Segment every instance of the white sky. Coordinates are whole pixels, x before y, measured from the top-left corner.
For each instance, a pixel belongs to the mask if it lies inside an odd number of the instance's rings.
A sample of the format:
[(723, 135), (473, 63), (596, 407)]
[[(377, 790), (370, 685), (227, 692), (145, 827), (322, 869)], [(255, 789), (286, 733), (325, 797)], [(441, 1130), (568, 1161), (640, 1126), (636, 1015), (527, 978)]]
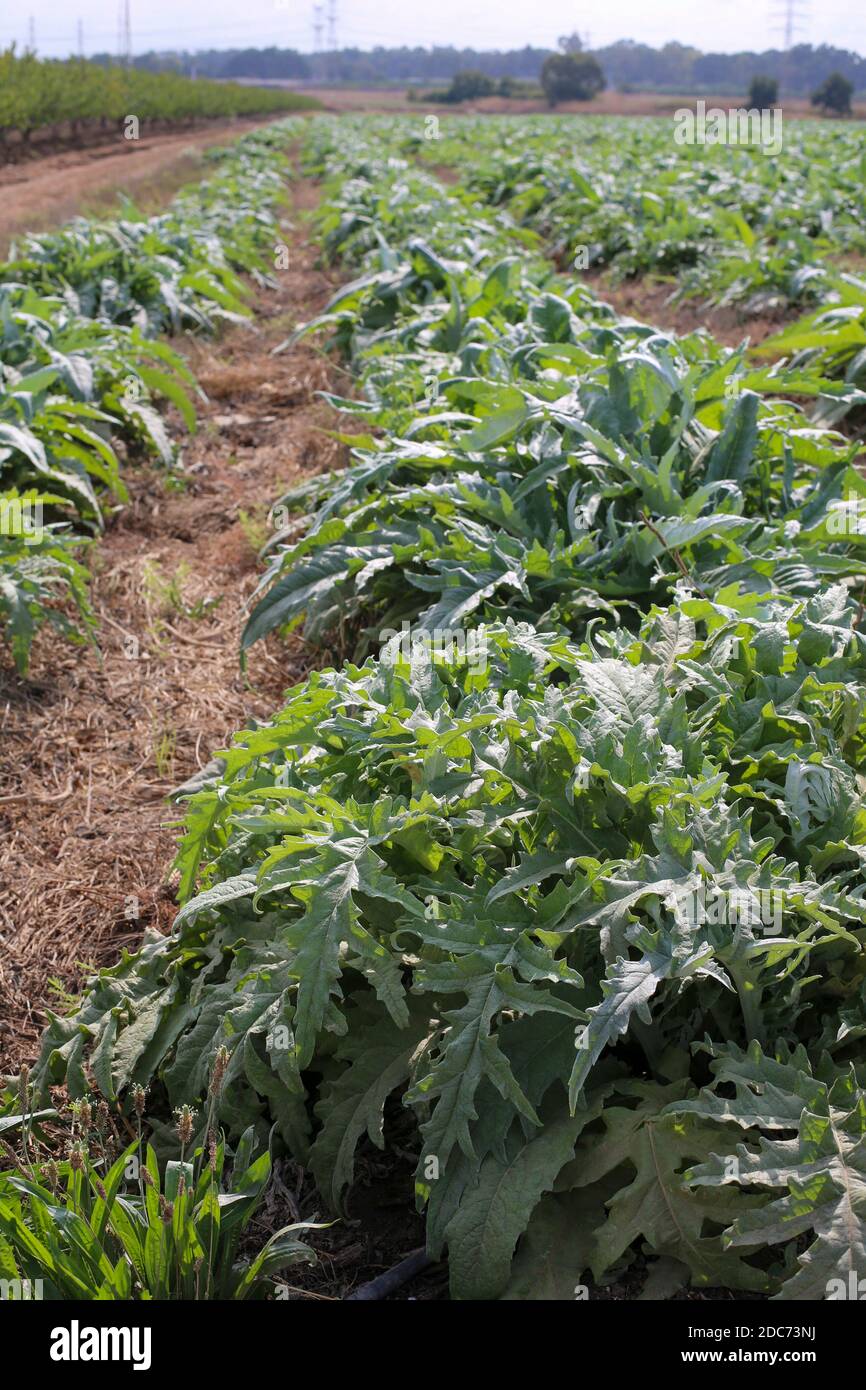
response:
[[(758, 50), (780, 44), (780, 18), (787, 0), (715, 0), (701, 4), (691, 0), (606, 0), (601, 4), (578, 0), (545, 0), (529, 6), (522, 0), (414, 0), (337, 0), (337, 45), (358, 47), (450, 44), (489, 48), (555, 45), (558, 35), (576, 30), (597, 46), (627, 37), (657, 46), (673, 39), (709, 51)], [(208, 48), (278, 45), (309, 51), (313, 46), (313, 0), (190, 0), (130, 0), (134, 53), (153, 48)], [(116, 50), (119, 0), (0, 0), (0, 45), (27, 43), (32, 16), (37, 51), (44, 56), (63, 56), (77, 49), (77, 22), (82, 21), (85, 53)], [(795, 0), (800, 26), (796, 36), (802, 42), (825, 43), (866, 53), (866, 9), (860, 0)]]

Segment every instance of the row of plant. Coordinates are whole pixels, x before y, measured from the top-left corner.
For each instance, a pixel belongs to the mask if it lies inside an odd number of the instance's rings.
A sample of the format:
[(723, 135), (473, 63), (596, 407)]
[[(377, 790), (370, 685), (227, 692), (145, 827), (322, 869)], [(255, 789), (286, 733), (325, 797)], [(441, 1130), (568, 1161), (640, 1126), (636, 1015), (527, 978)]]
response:
[[(855, 503), (864, 489), (852, 462), (858, 447), (815, 427), (799, 405), (776, 394), (786, 390), (840, 408), (864, 397), (855, 388), (826, 382), (813, 373), (757, 369), (700, 333), (680, 340), (616, 315), (578, 284), (563, 282), (537, 254), (521, 257), (506, 213), (490, 215), (464, 194), (405, 166), (397, 183), (394, 158), (374, 164), (340, 130), (332, 193), (337, 205), (321, 227), (327, 251), (361, 261), (364, 273), (343, 289), (315, 327), (328, 327), (361, 372), (366, 398), (359, 408), (387, 437), (356, 441), (353, 466), (338, 480), (315, 481), (307, 493), (328, 492), (299, 542), (277, 548), (243, 638), (246, 647), (276, 626), (303, 621), (305, 634), (314, 643), (342, 624), (368, 622), (370, 633), (416, 621), (429, 630), (507, 614), (566, 626), (571, 632), (598, 615), (627, 617), (666, 591), (684, 565), (700, 587), (736, 580), (759, 591), (815, 592), (826, 578), (861, 572)], [(353, 157), (366, 177), (351, 179)], [(311, 141), (328, 140), (326, 126)]]
[[(19, 526), (0, 538), (0, 604), (8, 602), (14, 653), (23, 670), (35, 621), (44, 616), (72, 631), (62, 603), (42, 611), (52, 585), (70, 585), (87, 619), (86, 572), (74, 559), (75, 547), (84, 541), (63, 523), (45, 523), (35, 536), (26, 524), (41, 504), (94, 531), (102, 519), (102, 506), (125, 497), (117, 452), (143, 447), (169, 464), (176, 451), (151, 398), (164, 397), (194, 426), (193, 379), (178, 355), (152, 336), (163, 330), (213, 329), (220, 320), (245, 317), (247, 294), (240, 272), (264, 279), (275, 232), (274, 209), (283, 188), (285, 143), (292, 131), (273, 128), (220, 156), (214, 179), (180, 197), (165, 217), (92, 225), (82, 220), (53, 237), (30, 238), (0, 286), (0, 355), (8, 416), (0, 426), (1, 458), (13, 478), (48, 477), (56, 493), (8, 490), (0, 495), (4, 524)], [(0, 1299), (106, 1300), (285, 1298), (290, 1290), (279, 1276), (299, 1262), (314, 1263), (315, 1253), (299, 1238), (311, 1223), (297, 1222), (257, 1238), (263, 1200), (271, 1188), (271, 1147), (251, 1127), (228, 1150), (216, 1118), (230, 1054), (223, 1048), (211, 1061), (202, 1108), (179, 1104), (173, 1117), (149, 1116), (145, 1087), (131, 1091), (128, 1116), (88, 1093), (59, 1109), (39, 1105), (26, 1065), (0, 1103)]]
[(119, 65), (106, 67), (83, 59), (41, 60), (32, 52), (16, 53), (14, 46), (0, 53), (0, 147), (15, 135), (27, 142), (35, 131), (69, 124), (75, 133), (90, 126), (119, 126), (132, 115), (141, 124), (186, 121), (198, 118), (252, 116), (317, 108), (318, 103), (303, 95), (279, 89), (244, 86), (233, 83), (189, 79), (175, 74), (155, 73)]
[(721, 142), (678, 143), (676, 118), (635, 121), (613, 117), (507, 119), (495, 128), (479, 119), (445, 123), (437, 142), (407, 128), (408, 140), (434, 161), (454, 163), (464, 171), (468, 184), (495, 205), (507, 207), (518, 221), (542, 230), (561, 259), (588, 267), (608, 267), (619, 277), (649, 274), (671, 280), (672, 293), (701, 296), (718, 305), (735, 304), (751, 315), (819, 301), (835, 283), (838, 262), (861, 257), (865, 249), (862, 191), (865, 167), (862, 127), (829, 128), (814, 122), (786, 120), (778, 125), (751, 128), (752, 144), (735, 134)]
[(251, 134), (232, 147), (212, 154), (213, 176), (180, 194), (166, 212), (144, 218), (133, 211), (109, 222), (78, 218), (58, 232), (22, 238), (0, 270), (0, 615), (20, 671), (26, 672), (32, 638), (39, 624), (48, 620), (74, 639), (76, 630), (58, 597), (68, 593), (76, 603), (85, 631), (90, 624), (85, 571), (78, 556), (81, 544), (101, 526), (105, 509), (126, 500), (122, 461), (148, 455), (169, 466), (177, 454), (156, 405), (162, 400), (178, 408), (189, 429), (195, 428), (195, 382), (180, 356), (157, 335), (207, 331), (248, 316), (248, 276), (264, 281), (273, 262), (276, 235), (274, 210), (282, 194), (285, 146), (291, 125)]
[(361, 270), (326, 318), (357, 371), (365, 395), (344, 407), (367, 413), (375, 429), (346, 473), (321, 481), (306, 538), (277, 558), (279, 575), (250, 631), (306, 618), (313, 633), (340, 626), (355, 651), (392, 631), (378, 658), (309, 676), (270, 723), (238, 734), (217, 777), (191, 798), (179, 858), (181, 908), (170, 938), (148, 932), (141, 951), (100, 973), (73, 1014), (51, 1020), (34, 1086), (41, 1096), (53, 1081), (131, 1109), (134, 1086), (148, 1084), (162, 1110), (205, 1094), (214, 1056), (229, 1052), (217, 1113), (232, 1142), (251, 1126), (309, 1167), (336, 1208), (352, 1180), (358, 1143), (390, 1144), (386, 1103), (395, 1094), (418, 1120), (417, 1190), (434, 1256), (447, 1249), (454, 1297), (572, 1297), (589, 1270), (599, 1282), (638, 1268), (648, 1297), (691, 1283), (800, 1299), (844, 1297), (866, 1269), (866, 1225), (862, 1205), (866, 1078), (858, 1046), (866, 1030), (866, 913), (862, 885), (866, 825), (860, 777), (866, 721), (858, 524), (862, 486), (851, 445), (809, 423), (770, 373), (752, 373), (700, 334), (678, 342), (618, 320), (582, 290), (545, 277), (536, 242), (459, 186), (446, 189), (346, 128), (322, 125), (309, 134), (309, 167), (328, 174), (322, 244)]
[[(861, 390), (866, 384), (866, 284), (861, 271), (864, 243), (862, 190), (866, 164), (862, 126), (829, 130), (810, 122), (787, 122), (777, 131), (783, 146), (769, 155), (755, 144), (677, 144), (671, 120), (632, 122), (615, 118), (584, 118), (580, 124), (580, 149), (575, 153), (575, 122), (543, 123), (530, 118), (509, 123), (504, 137), (481, 121), (448, 123), (442, 140), (432, 144), (412, 130), (406, 144), (434, 159), (456, 164), (470, 186), (495, 205), (507, 207), (519, 223), (542, 231), (560, 261), (576, 261), (581, 268), (608, 267), (618, 277), (648, 275), (671, 281), (672, 298), (699, 296), (718, 307), (736, 305), (745, 316), (804, 308), (810, 312), (754, 349), (758, 356), (789, 359), (792, 367), (835, 378)], [(820, 402), (815, 419), (822, 424), (838, 424), (853, 408), (849, 400)]]

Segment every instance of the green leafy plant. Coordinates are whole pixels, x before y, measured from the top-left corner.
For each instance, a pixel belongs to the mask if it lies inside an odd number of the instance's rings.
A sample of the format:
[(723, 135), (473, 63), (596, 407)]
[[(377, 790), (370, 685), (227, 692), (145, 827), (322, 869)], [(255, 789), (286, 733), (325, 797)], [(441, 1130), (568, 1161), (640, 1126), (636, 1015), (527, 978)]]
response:
[[(37, 628), (47, 622), (70, 641), (82, 641), (91, 634), (95, 623), (88, 597), (89, 574), (76, 555), (85, 541), (70, 534), (61, 523), (40, 523), (34, 531), (8, 526), (10, 516), (19, 516), (22, 506), (31, 509), (47, 507), (62, 501), (59, 496), (30, 489), (21, 494), (16, 490), (0, 492), (0, 625), (8, 642), (19, 674), (26, 675), (29, 665), (31, 647)], [(69, 616), (63, 605), (70, 599), (78, 614), (80, 626)]]
[(303, 623), (309, 641), (368, 624), (366, 640), (405, 621), (436, 630), (509, 615), (580, 630), (603, 612), (630, 622), (686, 572), (703, 593), (735, 578), (756, 592), (793, 585), (795, 592), (816, 591), (826, 577), (861, 572), (856, 536), (827, 545), (826, 509), (863, 486), (852, 464), (859, 450), (831, 434), (818, 435), (800, 406), (774, 397), (788, 390), (846, 410), (863, 395), (855, 385), (839, 387), (799, 362), (786, 371), (751, 370), (742, 351), (723, 353), (701, 338), (674, 340), (649, 326), (618, 320), (607, 306), (503, 246), (512, 233), (507, 221), (467, 207), (464, 195), (407, 173), (394, 198), (394, 168), (387, 162), (351, 182), (342, 177), (352, 154), (341, 148), (337, 163), (341, 177), (322, 223), (328, 251), (361, 258), (363, 274), (337, 293), (324, 315), (299, 331), (329, 328), (363, 374), (367, 402), (330, 401), (385, 430), (356, 440), (350, 469), (282, 500), (313, 512), (303, 537), (284, 549), (277, 533), (242, 642), (245, 649), (271, 629)]
[[(312, 676), (271, 724), (238, 736), (215, 786), (192, 797), (179, 863), (184, 901), (171, 939), (148, 933), (141, 954), (101, 974), (77, 1014), (51, 1023), (39, 1079), (77, 1085), (87, 1056), (109, 1096), (156, 1073), (171, 1099), (197, 1093), (219, 1046), (231, 1049), (224, 1122), (239, 1128), (272, 1116), (284, 1141), (337, 1203), (353, 1172), (353, 1146), (365, 1131), (379, 1144), (385, 1097), (400, 1089), (419, 1122), (418, 1188), (433, 1253), (452, 1242), (452, 1290), (459, 1297), (492, 1296), (506, 1288), (511, 1252), (540, 1198), (588, 1145), (601, 1182), (648, 1139), (637, 1119), (618, 1118), (607, 1103), (656, 1115), (701, 1093), (701, 1067), (689, 1065), (689, 1044), (706, 1038), (765, 1046), (779, 1033), (832, 1053), (841, 1065), (861, 1023), (865, 911), (857, 887), (866, 814), (854, 778), (864, 727), (858, 681), (866, 656), (843, 588), (811, 600), (759, 599), (732, 586), (714, 602), (693, 597), (648, 615), (640, 635), (596, 630), (591, 646), (521, 627), (489, 628), (486, 672), (456, 653)], [(674, 1258), (696, 1282), (772, 1290), (780, 1282), (785, 1247), (727, 1259), (719, 1236), (697, 1244), (663, 1226), (642, 1232), (656, 1254)], [(686, 1204), (685, 1172), (711, 1157), (706, 1123), (682, 1135), (673, 1126), (661, 1182)], [(591, 1259), (598, 1274), (625, 1258), (639, 1230), (613, 1222)], [(490, 1254), (477, 1202), (504, 1200), (500, 1164), (508, 1173), (507, 1233)], [(694, 1199), (692, 1221), (732, 1225), (744, 1211), (731, 1193)], [(317, 1133), (303, 1099), (325, 1054), (339, 1062), (316, 1101)], [(708, 899), (741, 907), (703, 916), (687, 904)], [(853, 1010), (847, 1031), (837, 1041), (839, 997)], [(628, 1090), (635, 1067), (650, 1078), (640, 1093)], [(637, 1191), (617, 1200), (649, 1216)], [(768, 901), (781, 904), (779, 920), (760, 915)]]
[(590, 116), (580, 123), (585, 135), (576, 149), (570, 122), (538, 117), (504, 118), (493, 125), (477, 118), (451, 124), (435, 151), (435, 160), (458, 168), (468, 187), (549, 239), (561, 264), (609, 268), (614, 279), (647, 274), (671, 285), (671, 294), (696, 296), (741, 309), (744, 316), (775, 312), (821, 298), (822, 274), (838, 256), (865, 250), (859, 192), (862, 182), (862, 142), (858, 132), (785, 119), (784, 158), (755, 158), (755, 146), (747, 142), (712, 147), (672, 144), (669, 121)]
[(824, 301), (821, 307), (767, 339), (754, 350), (761, 356), (786, 356), (793, 370), (806, 370), (830, 379), (841, 378), (853, 391), (846, 397), (827, 393), (818, 403), (815, 414), (818, 423), (834, 425), (854, 410), (862, 413), (866, 383), (866, 281), (860, 276), (845, 273), (838, 275), (827, 275), (823, 281)]

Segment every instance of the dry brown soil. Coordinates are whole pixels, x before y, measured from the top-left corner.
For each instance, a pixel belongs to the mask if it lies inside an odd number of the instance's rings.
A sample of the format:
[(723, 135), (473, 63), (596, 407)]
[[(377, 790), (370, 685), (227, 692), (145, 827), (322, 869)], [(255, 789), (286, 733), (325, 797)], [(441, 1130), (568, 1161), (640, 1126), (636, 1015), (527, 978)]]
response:
[(0, 164), (0, 256), (6, 255), (11, 238), (25, 231), (34, 232), (49, 229), (79, 213), (99, 214), (123, 193), (142, 206), (163, 201), (184, 183), (201, 176), (202, 154), (209, 147), (238, 138), (244, 131), (265, 124), (260, 118), (222, 122), (179, 133), (145, 135), (137, 142), (112, 133), (103, 143), (76, 149), (65, 148), (24, 162)]
[(646, 277), (619, 281), (608, 272), (587, 273), (584, 278), (595, 294), (613, 306), (619, 314), (631, 317), (681, 335), (703, 328), (726, 346), (737, 347), (746, 337), (753, 346), (781, 330), (785, 323), (798, 316), (798, 310), (781, 309), (775, 314), (745, 317), (736, 307), (713, 308), (697, 300), (670, 302), (676, 287), (673, 282), (656, 280)]

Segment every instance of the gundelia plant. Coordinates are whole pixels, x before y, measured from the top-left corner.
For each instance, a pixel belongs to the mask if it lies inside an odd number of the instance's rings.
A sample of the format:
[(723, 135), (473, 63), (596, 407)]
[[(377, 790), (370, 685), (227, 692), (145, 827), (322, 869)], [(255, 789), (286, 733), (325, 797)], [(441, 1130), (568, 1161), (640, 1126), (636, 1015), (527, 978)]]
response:
[[(486, 675), (436, 659), (313, 674), (269, 725), (237, 736), (218, 785), (192, 797), (180, 857), (185, 901), (170, 939), (148, 931), (140, 953), (101, 973), (79, 1012), (50, 1026), (39, 1079), (83, 1087), (85, 1058), (108, 1097), (156, 1072), (171, 1102), (200, 1092), (216, 1047), (231, 1047), (221, 1119), (233, 1131), (270, 1122), (336, 1205), (352, 1177), (354, 1147), (365, 1132), (381, 1146), (384, 1102), (397, 1089), (420, 1122), (419, 1191), (434, 1254), (448, 1245), (455, 1297), (492, 1298), (507, 1290), (512, 1250), (544, 1195), (591, 1188), (578, 1208), (592, 1229), (590, 1264), (599, 1278), (641, 1238), (698, 1283), (815, 1297), (815, 1279), (846, 1271), (864, 1230), (855, 1209), (864, 1111), (856, 1043), (864, 1026), (862, 848), (866, 819), (854, 769), (862, 756), (864, 644), (842, 585), (813, 600), (763, 599), (732, 586), (714, 601), (691, 597), (649, 613), (639, 634), (599, 628), (585, 644), (516, 624), (489, 630)], [(752, 1150), (778, 1123), (755, 1102), (733, 1107), (707, 1084), (707, 1055), (731, 1067), (744, 1054), (759, 1094), (787, 1067), (788, 1117), (796, 1132), (800, 1094), (817, 1116), (796, 1142), (784, 1133), (793, 1223), (757, 1224), (759, 1167), (744, 1160), (738, 1181), (716, 1175), (713, 1155)], [(754, 925), (687, 923), (669, 899), (699, 888), (782, 893), (787, 910), (778, 936)], [(804, 1229), (812, 1238), (799, 1263), (791, 1252)], [(317, 1095), (310, 1076), (328, 1075)]]
[[(447, 136), (427, 158), (459, 166), (465, 185), (491, 205), (509, 212), (520, 226), (543, 232), (561, 263), (574, 264), (574, 249), (585, 247), (588, 267), (608, 270), (615, 279), (648, 274), (670, 283), (672, 295), (737, 307), (745, 317), (822, 300), (835, 271), (833, 259), (861, 254), (866, 247), (862, 210), (862, 126), (832, 127), (811, 121), (785, 121), (783, 155), (774, 157), (782, 134), (778, 111), (755, 129), (755, 113), (725, 113), (723, 127), (737, 142), (709, 144), (677, 143), (677, 130), (688, 133), (694, 114), (655, 120), (589, 116), (581, 121), (579, 140), (570, 118), (471, 118), (447, 124)], [(402, 147), (425, 157), (425, 147), (416, 132), (407, 131)]]
[(829, 431), (816, 431), (804, 409), (780, 396), (789, 392), (834, 401), (851, 390), (808, 374), (752, 368), (742, 354), (712, 348), (702, 334), (681, 340), (615, 315), (582, 287), (555, 278), (530, 237), (525, 257), (514, 254), (522, 236), (504, 212), (495, 213), (392, 157), (372, 166), (365, 146), (357, 156), (359, 178), (344, 140), (333, 160), (333, 204), (326, 205), (321, 224), (325, 247), (360, 264), (361, 274), (338, 292), (324, 314), (300, 331), (327, 328), (359, 369), (368, 399), (334, 403), (385, 431), (385, 436), (353, 436), (353, 465), (337, 478), (317, 479), (282, 499), (284, 505), (316, 509), (301, 539), (286, 547), (291, 522), (269, 544), (271, 560), (242, 640), (245, 649), (274, 628), (303, 622), (304, 636), (315, 644), (347, 624), (398, 629), (404, 620), (431, 630), (508, 615), (575, 627), (598, 616), (638, 612), (686, 569), (700, 590), (738, 579), (751, 588), (816, 592), (827, 579), (863, 572), (856, 542), (836, 544), (826, 526), (830, 501), (866, 491), (853, 462), (859, 447)]
[[(370, 418), (379, 435), (357, 440), (350, 468), (305, 490), (309, 527), (299, 543), (278, 535), (245, 641), (302, 621), (311, 640), (344, 625), (360, 657), (381, 627), (485, 625), (485, 663), (472, 665), (464, 647), (411, 645), (307, 677), (270, 721), (241, 731), (188, 800), (178, 858), (181, 907), (169, 937), (148, 930), (140, 950), (99, 973), (72, 1014), (52, 1017), (34, 1080), (38, 1097), (55, 1081), (129, 1105), (131, 1087), (150, 1084), (172, 1108), (204, 1095), (215, 1055), (229, 1052), (217, 1115), (228, 1137), (267, 1132), (312, 1173), (335, 1211), (347, 1200), (359, 1142), (389, 1146), (389, 1106), (398, 1101), (417, 1121), (417, 1195), (432, 1255), (448, 1254), (452, 1295), (460, 1299), (568, 1297), (588, 1273), (601, 1282), (645, 1261), (669, 1282), (799, 1299), (835, 1297), (866, 1269), (866, 1068), (866, 905), (864, 901), (866, 666), (859, 539), (826, 528), (840, 497), (862, 496), (857, 445), (818, 427), (786, 396), (794, 377), (751, 368), (700, 334), (678, 340), (625, 320), (543, 266), (540, 239), (501, 209), (406, 165), (406, 125), (319, 123), (306, 138), (306, 167), (327, 175), (322, 241), (361, 272), (328, 310), (327, 325), (357, 371), (364, 397), (336, 404)], [(737, 911), (683, 909), (692, 902), (741, 904)], [(746, 377), (742, 393), (725, 392), (731, 374)]]

